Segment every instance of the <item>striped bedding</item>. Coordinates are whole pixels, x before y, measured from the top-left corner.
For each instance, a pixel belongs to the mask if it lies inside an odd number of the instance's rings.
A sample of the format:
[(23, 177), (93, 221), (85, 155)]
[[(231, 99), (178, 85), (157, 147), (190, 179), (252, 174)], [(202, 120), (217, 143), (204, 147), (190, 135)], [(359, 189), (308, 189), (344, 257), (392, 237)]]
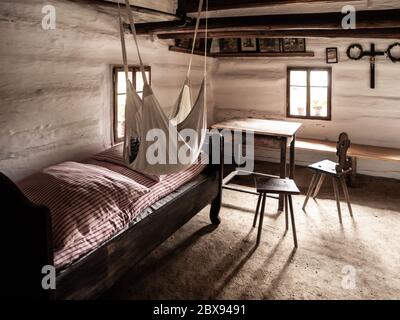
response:
[[(103, 151), (92, 156), (92, 159), (108, 162), (116, 164), (124, 167), (131, 168), (125, 164), (123, 157), (123, 143), (121, 143)], [(145, 176), (157, 182), (158, 182), (165, 178), (165, 175), (153, 175), (141, 173)]]
[[(53, 238), (55, 242), (54, 262), (57, 270), (60, 271), (99, 246), (106, 241), (119, 232), (129, 227), (130, 225), (140, 213), (152, 204), (175, 190), (199, 174), (204, 169), (205, 164), (201, 163), (195, 164), (189, 168), (181, 172), (165, 176), (161, 181), (157, 182), (145, 176), (126, 167), (113, 163), (91, 159), (85, 164), (103, 168), (114, 173), (119, 176), (127, 178), (134, 183), (139, 184), (144, 188), (139, 190), (142, 194), (135, 201), (130, 203), (116, 214), (108, 215), (107, 218), (91, 226), (90, 232), (86, 233), (84, 237), (76, 237), (71, 241), (67, 241), (64, 246), (59, 246), (58, 239), (58, 231), (54, 232), (54, 214), (52, 211), (53, 227)], [(35, 175), (23, 180), (18, 184), (21, 189), (31, 201), (37, 204), (42, 204), (47, 205), (46, 201), (43, 201), (43, 194), (37, 191), (31, 186), (35, 184)], [(94, 216), (95, 212), (89, 206), (80, 212), (82, 218)], [(61, 201), (66, 201), (61, 197), (56, 197)]]

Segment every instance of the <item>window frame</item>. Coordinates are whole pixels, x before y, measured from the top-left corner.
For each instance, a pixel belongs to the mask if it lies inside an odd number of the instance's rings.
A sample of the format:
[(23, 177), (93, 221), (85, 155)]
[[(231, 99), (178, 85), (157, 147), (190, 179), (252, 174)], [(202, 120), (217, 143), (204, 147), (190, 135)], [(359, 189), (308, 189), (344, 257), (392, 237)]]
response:
[[(289, 118), (315, 120), (332, 121), (332, 67), (287, 67), (287, 103), (286, 117)], [(310, 77), (311, 71), (328, 71), (328, 83), (327, 87), (328, 91), (327, 104), (327, 117), (317, 116), (311, 116), (311, 100), (310, 102), (311, 92)], [(307, 97), (306, 114), (305, 116), (299, 115), (292, 115), (290, 112), (290, 90), (291, 84), (290, 86), (291, 79), (290, 77), (291, 71), (307, 71)]]
[[(113, 94), (113, 119), (112, 124), (113, 128), (112, 130), (114, 143), (118, 143), (123, 141), (123, 138), (118, 138), (118, 78), (117, 74), (124, 71), (124, 65), (113, 65), (112, 70), (112, 77), (113, 83), (112, 81), (113, 88), (112, 86)], [(136, 83), (136, 72), (140, 71), (140, 66), (136, 65), (128, 65), (128, 71), (132, 73), (132, 79), (133, 83)], [(151, 85), (151, 66), (144, 66), (145, 72), (149, 72), (149, 84)]]

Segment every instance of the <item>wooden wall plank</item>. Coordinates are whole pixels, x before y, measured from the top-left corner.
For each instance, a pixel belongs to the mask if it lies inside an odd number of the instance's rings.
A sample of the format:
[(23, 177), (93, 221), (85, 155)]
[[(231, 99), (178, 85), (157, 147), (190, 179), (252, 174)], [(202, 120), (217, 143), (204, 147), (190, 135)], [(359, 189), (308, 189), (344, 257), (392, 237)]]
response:
[[(338, 47), (339, 55), (339, 64), (332, 64), (333, 84), (333, 90), (332, 121), (308, 120), (301, 120), (303, 126), (299, 133), (299, 137), (329, 140), (335, 141), (342, 130), (348, 132), (352, 141), (356, 143), (398, 148), (400, 144), (400, 137), (398, 133), (400, 122), (400, 91), (396, 88), (400, 87), (400, 65), (393, 63), (385, 57), (377, 57), (377, 89), (371, 90), (369, 84), (369, 60), (353, 61), (348, 59), (345, 52), (348, 46), (354, 42), (362, 44), (365, 48), (369, 47), (371, 41), (375, 43), (380, 50), (385, 50), (395, 39), (389, 40), (375, 39), (370, 41), (359, 39), (307, 39), (307, 49), (315, 52), (315, 58), (301, 58), (286, 59), (282, 58), (264, 59), (238, 58), (234, 60), (225, 59), (218, 62), (218, 69), (213, 78), (215, 103), (215, 121), (221, 121), (232, 118), (255, 117), (292, 120), (286, 118), (286, 68), (290, 66), (323, 67), (328, 66), (325, 61), (325, 47)], [(361, 161), (360, 172), (368, 174), (372, 172), (377, 175), (379, 166), (382, 175), (400, 178), (400, 164), (383, 164), (378, 166), (374, 161)], [(268, 154), (269, 159), (280, 155), (257, 149), (256, 154), (259, 159)], [(305, 155), (299, 160), (301, 164), (307, 164), (309, 160), (315, 160), (318, 156), (311, 158)], [(323, 159), (324, 155), (320, 155), (318, 159)]]
[[(122, 63), (117, 15), (116, 10), (100, 6), (62, 0), (55, 0), (50, 3), (56, 7), (56, 30), (43, 30), (41, 26), (43, 1), (39, 0), (3, 0), (0, 9), (0, 98), (2, 102), (0, 110), (0, 170), (16, 180), (45, 167), (65, 160), (82, 160), (94, 153), (106, 148), (111, 144), (111, 117), (112, 105), (111, 90), (112, 86), (111, 65)], [(152, 66), (152, 84), (161, 104), (167, 110), (173, 106), (185, 78), (189, 57), (183, 54), (170, 52), (166, 43), (140, 38), (140, 45), (145, 63)], [(203, 57), (195, 57), (192, 72), (194, 91), (200, 86), (203, 74)], [(129, 63), (138, 65), (138, 61), (135, 47), (132, 40), (127, 37)], [(212, 89), (208, 91), (210, 116), (212, 116)]]

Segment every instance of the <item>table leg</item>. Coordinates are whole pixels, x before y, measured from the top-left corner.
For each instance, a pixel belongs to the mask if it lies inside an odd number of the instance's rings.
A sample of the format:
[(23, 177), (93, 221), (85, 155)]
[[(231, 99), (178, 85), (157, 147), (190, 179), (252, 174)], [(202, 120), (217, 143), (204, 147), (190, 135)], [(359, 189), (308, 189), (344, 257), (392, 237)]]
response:
[[(282, 137), (281, 140), (281, 147), (280, 166), (280, 178), (281, 178), (285, 179), (286, 177), (287, 154), (287, 139), (286, 137)], [(281, 211), (283, 211), (284, 205), (284, 199), (283, 195), (280, 195), (279, 198), (279, 206), (278, 210)]]
[(262, 196), (261, 192), (258, 197), (257, 205), (255, 214), (253, 224), (253, 228), (255, 228), (256, 227), (257, 219), (259, 213), (260, 207)]
[(353, 217), (353, 214), (351, 204), (350, 198), (346, 182), (344, 176), (340, 176), (340, 182), (342, 186), (342, 187), (345, 197), (348, 206), (349, 212), (351, 217)]
[(295, 145), (296, 137), (297, 136), (293, 135), (292, 140), (290, 146), (290, 171), (289, 176), (292, 180), (294, 178), (295, 166)]
[(337, 208), (340, 222), (342, 225), (342, 217), (341, 212), (340, 201), (339, 196), (340, 198), (338, 185), (337, 183), (337, 179), (339, 179), (332, 175), (332, 181), (334, 192), (335, 197), (337, 205)]
[(259, 245), (261, 240), (261, 236), (263, 224), (263, 220), (265, 211), (266, 197), (266, 193), (262, 193), (262, 201), (261, 210), (259, 214), (260, 214), (260, 218), (259, 222), (257, 238), (257, 246)]
[(293, 206), (292, 195), (288, 195), (290, 208), (290, 212), (291, 218), (292, 228), (294, 244), (295, 248), (298, 248), (297, 237), (295, 223), (294, 213)]

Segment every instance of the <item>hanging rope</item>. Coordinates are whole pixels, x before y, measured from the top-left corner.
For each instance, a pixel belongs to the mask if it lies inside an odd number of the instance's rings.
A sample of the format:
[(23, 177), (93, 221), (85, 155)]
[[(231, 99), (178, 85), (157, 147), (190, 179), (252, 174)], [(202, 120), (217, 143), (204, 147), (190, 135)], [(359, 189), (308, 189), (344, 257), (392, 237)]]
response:
[[(205, 43), (204, 62), (204, 103), (206, 106), (207, 100), (207, 63), (208, 43), (208, 0), (206, 0), (205, 20)], [(192, 54), (193, 56), (193, 51)]]
[[(133, 18), (132, 11), (130, 5), (129, 0), (125, 0), (126, 9), (128, 16), (130, 29), (134, 39), (136, 46), (138, 56), (140, 64), (140, 69), (142, 74), (143, 82), (145, 85), (149, 85), (147, 79), (145, 72), (143, 61), (141, 56), (138, 43), (136, 30)], [(118, 0), (118, 4), (119, 4), (119, 0)]]
[[(128, 67), (127, 58), (126, 45), (124, 36), (121, 36), (120, 39), (121, 43), (123, 60), (125, 76), (126, 80), (126, 86), (130, 85), (129, 84), (129, 71)], [(123, 27), (122, 16), (120, 8), (120, 4), (118, 0), (118, 4), (119, 22), (120, 34), (123, 35), (124, 35), (124, 31)]]
[(201, 13), (203, 5), (203, 0), (199, 0), (199, 4), (198, 9), (196, 22), (195, 27), (194, 38), (193, 38), (191, 54), (189, 64), (186, 78), (189, 79), (190, 77), (192, 63), (195, 46), (199, 25)]

